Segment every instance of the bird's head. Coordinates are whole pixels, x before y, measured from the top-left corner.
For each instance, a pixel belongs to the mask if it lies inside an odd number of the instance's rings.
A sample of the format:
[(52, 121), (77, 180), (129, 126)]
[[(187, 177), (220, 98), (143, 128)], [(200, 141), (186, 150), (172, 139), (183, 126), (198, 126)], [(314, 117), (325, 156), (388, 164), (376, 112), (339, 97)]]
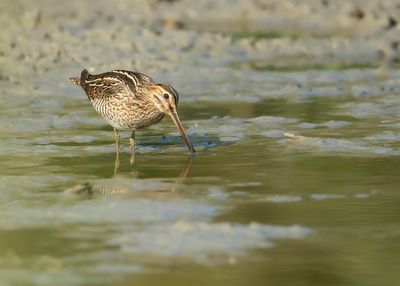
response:
[(152, 100), (157, 108), (162, 112), (165, 113), (169, 114), (172, 112), (176, 112), (179, 99), (179, 97), (178, 93), (171, 85), (167, 84), (158, 84), (151, 87), (152, 91)]
[(151, 99), (157, 108), (162, 112), (167, 114), (171, 117), (181, 134), (184, 140), (190, 151), (194, 153), (195, 150), (187, 134), (182, 125), (177, 112), (177, 107), (179, 99), (179, 94), (171, 85), (162, 83), (163, 84), (157, 84), (151, 87)]

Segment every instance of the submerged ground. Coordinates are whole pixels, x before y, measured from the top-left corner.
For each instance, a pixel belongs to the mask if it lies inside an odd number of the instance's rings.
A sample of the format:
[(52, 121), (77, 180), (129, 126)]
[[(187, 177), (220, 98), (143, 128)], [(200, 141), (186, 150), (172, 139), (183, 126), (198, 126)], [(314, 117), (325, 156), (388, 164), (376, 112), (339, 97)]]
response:
[[(399, 266), (400, 140), (399, 29), (397, 24), (400, 8), (394, 1), (153, 1), (6, 1), (0, 3), (0, 23), (3, 28), (0, 43), (0, 285), (154, 285), (159, 282), (168, 285), (396, 285), (400, 282)], [(134, 165), (130, 166), (129, 132), (125, 133), (120, 168), (114, 171), (114, 142), (112, 130), (93, 110), (82, 90), (69, 84), (67, 77), (79, 75), (83, 67), (97, 73), (115, 69), (137, 70), (150, 75), (158, 82), (169, 82), (180, 91), (179, 113), (198, 151), (195, 157), (190, 156), (171, 120), (167, 117), (160, 124), (137, 133), (138, 147)]]

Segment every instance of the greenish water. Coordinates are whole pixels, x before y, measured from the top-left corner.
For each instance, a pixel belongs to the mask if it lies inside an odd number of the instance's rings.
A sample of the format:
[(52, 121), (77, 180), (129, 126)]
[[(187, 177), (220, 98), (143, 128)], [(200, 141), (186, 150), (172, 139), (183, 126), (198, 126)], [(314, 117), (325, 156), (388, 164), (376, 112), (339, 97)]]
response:
[[(390, 38), (390, 30), (368, 38), (365, 34), (342, 37), (333, 32), (310, 31), (323, 36), (307, 37), (300, 31), (288, 32), (284, 23), (271, 21), (272, 26), (251, 21), (259, 11), (251, 5), (249, 25), (257, 26), (254, 33), (240, 30), (218, 33), (220, 26), (191, 29), (193, 11), (179, 1), (172, 3), (123, 1), (99, 3), (71, 1), (68, 7), (37, 1), (37, 6), (22, 1), (0, 3), (0, 23), (9, 27), (0, 44), (0, 285), (187, 285), (398, 285), (400, 281), (399, 211), (400, 157), (400, 74), (395, 63), (381, 62), (375, 49)], [(97, 73), (118, 68), (138, 70), (152, 76), (159, 82), (169, 82), (180, 91), (179, 114), (197, 150), (196, 156), (191, 156), (170, 119), (136, 133), (137, 147), (134, 164), (130, 165), (129, 132), (121, 132), (122, 144), (119, 169), (115, 169), (115, 148), (112, 128), (94, 111), (82, 90), (68, 83), (67, 78), (79, 74), (83, 67)], [(165, 28), (155, 12), (173, 12), (188, 23), (188, 28), (171, 29)], [(222, 1), (215, 9), (221, 9), (242, 21), (247, 14), (236, 15), (235, 8)], [(199, 13), (207, 20), (213, 12), (199, 2)], [(339, 12), (332, 19), (342, 19)]]
[[(164, 120), (161, 127), (140, 132), (139, 147), (134, 166), (130, 166), (128, 140), (121, 156), (121, 167), (114, 176), (113, 132), (107, 127), (87, 126), (83, 129), (74, 127), (57, 130), (50, 128), (45, 132), (4, 133), (4, 148), (15, 150), (13, 154), (3, 151), (2, 158), (0, 261), (0, 273), (5, 285), (45, 285), (54, 283), (108, 285), (152, 284), (183, 285), (190, 283), (210, 285), (232, 285), (269, 283), (281, 285), (393, 285), (398, 282), (399, 234), (398, 155), (375, 154), (368, 147), (346, 151), (346, 142), (339, 142), (327, 147), (320, 143), (309, 149), (304, 149), (293, 140), (261, 136), (263, 130), (271, 129), (266, 122), (258, 126), (246, 120), (267, 114), (303, 118), (314, 122), (325, 121), (331, 111), (332, 102), (317, 99), (297, 104), (268, 100), (253, 104), (229, 105), (224, 108), (198, 108), (189, 104), (183, 105), (182, 114), (188, 127), (195, 121), (214, 130), (204, 135), (196, 135), (196, 128), (192, 127), (192, 138), (199, 151), (193, 158), (189, 157), (181, 141), (168, 133), (175, 132), (171, 122)], [(306, 129), (303, 133), (345, 138), (354, 133), (369, 133), (373, 130), (354, 127)], [(234, 142), (220, 142), (218, 128), (234, 128), (228, 121), (238, 120), (235, 126), (247, 125), (241, 139)], [(64, 189), (87, 182), (93, 185), (94, 194), (64, 194)], [(77, 99), (82, 105), (74, 111), (88, 117), (96, 116), (84, 99)], [(71, 141), (78, 133), (93, 137), (82, 143)], [(299, 126), (300, 120), (281, 124), (282, 130)], [(210, 114), (220, 114), (220, 119), (206, 119)], [(186, 178), (178, 178), (185, 170), (189, 171)], [(50, 142), (37, 143), (39, 137)], [(160, 137), (166, 134), (170, 144)], [(232, 117), (222, 119), (227, 113)]]

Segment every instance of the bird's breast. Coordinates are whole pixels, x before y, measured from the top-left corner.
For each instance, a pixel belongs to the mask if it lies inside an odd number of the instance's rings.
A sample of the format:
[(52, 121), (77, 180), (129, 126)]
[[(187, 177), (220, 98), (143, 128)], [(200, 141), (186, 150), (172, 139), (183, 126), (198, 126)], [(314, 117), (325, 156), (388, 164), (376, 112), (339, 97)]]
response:
[(128, 99), (121, 99), (115, 100), (104, 98), (98, 98), (96, 99), (92, 99), (91, 102), (95, 110), (103, 116), (110, 125), (117, 129), (138, 129), (150, 126), (161, 121), (164, 116), (164, 113), (160, 112), (156, 106), (150, 102)]

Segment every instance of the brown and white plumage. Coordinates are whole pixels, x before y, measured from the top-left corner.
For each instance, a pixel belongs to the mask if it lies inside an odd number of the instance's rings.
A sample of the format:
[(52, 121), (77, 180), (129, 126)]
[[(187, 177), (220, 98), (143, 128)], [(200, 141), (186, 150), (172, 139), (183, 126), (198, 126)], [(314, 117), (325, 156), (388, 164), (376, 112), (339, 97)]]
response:
[(74, 77), (70, 78), (71, 82), (82, 87), (96, 111), (101, 114), (114, 129), (133, 130), (132, 136), (134, 137), (134, 130), (150, 126), (161, 121), (166, 113), (170, 115), (180, 132), (190, 151), (195, 152), (194, 148), (180, 122), (177, 112), (177, 105), (179, 100), (179, 96), (176, 90), (170, 84), (157, 84), (148, 76), (141, 73), (123, 70), (116, 70), (95, 75), (91, 75), (85, 68), (81, 74), (80, 78)]

